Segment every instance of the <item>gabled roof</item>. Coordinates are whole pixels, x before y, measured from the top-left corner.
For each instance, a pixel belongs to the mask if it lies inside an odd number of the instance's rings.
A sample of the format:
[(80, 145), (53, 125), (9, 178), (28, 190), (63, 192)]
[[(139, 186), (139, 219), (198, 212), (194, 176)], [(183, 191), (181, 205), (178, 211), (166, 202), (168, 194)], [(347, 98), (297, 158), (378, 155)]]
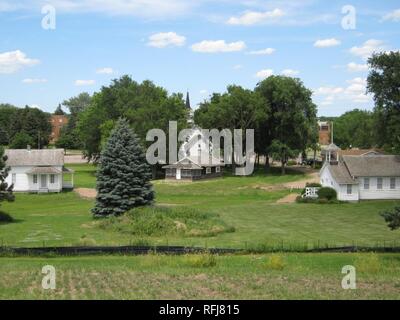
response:
[(363, 156), (348, 156), (344, 155), (343, 159), (348, 169), (351, 176), (356, 177), (364, 176), (369, 177), (389, 177), (391, 176), (400, 177), (400, 156), (392, 155), (385, 155)]
[(335, 181), (339, 184), (358, 184), (352, 177), (349, 172), (344, 163), (343, 163), (339, 161), (336, 165), (327, 164), (328, 169), (330, 172)]
[(7, 158), (7, 166), (64, 166), (64, 149), (43, 149), (39, 150), (17, 149), (8, 149), (4, 151)]

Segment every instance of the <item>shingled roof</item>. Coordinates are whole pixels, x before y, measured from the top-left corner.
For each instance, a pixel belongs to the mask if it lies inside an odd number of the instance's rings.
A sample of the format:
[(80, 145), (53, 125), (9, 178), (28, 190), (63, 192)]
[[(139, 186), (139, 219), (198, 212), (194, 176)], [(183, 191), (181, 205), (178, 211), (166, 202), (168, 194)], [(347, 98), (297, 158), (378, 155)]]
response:
[(399, 177), (400, 175), (400, 156), (392, 155), (377, 155), (368, 157), (362, 156), (343, 156), (343, 160), (345, 163), (352, 177), (357, 177), (363, 176), (370, 177), (394, 177), (392, 176)]
[(39, 150), (17, 149), (9, 149), (4, 151), (7, 158), (7, 166), (64, 166), (64, 149), (45, 149)]
[(358, 184), (352, 177), (349, 172), (344, 163), (340, 162), (339, 161), (336, 165), (332, 165), (328, 164), (329, 166), (329, 172), (330, 170), (332, 176), (338, 184)]

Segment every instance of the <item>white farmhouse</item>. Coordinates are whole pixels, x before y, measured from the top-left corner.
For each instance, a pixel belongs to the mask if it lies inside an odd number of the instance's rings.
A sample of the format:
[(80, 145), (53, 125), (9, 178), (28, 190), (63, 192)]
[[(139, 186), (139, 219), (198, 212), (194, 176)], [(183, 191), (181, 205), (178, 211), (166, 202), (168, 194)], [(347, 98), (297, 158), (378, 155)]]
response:
[[(4, 152), (7, 157), (6, 164), (11, 169), (6, 181), (9, 185), (14, 184), (13, 190), (17, 192), (60, 192), (64, 189), (73, 189), (73, 171), (64, 167), (64, 149), (53, 149), (33, 150), (29, 149), (9, 149)], [(64, 174), (71, 174), (71, 181), (64, 181)]]
[(323, 166), (320, 172), (320, 181), (323, 186), (334, 188), (337, 192), (339, 200), (346, 201), (355, 201), (367, 199), (400, 199), (400, 156), (390, 155), (373, 155), (370, 154), (361, 156), (352, 156), (346, 155), (339, 157), (339, 161), (326, 161)]

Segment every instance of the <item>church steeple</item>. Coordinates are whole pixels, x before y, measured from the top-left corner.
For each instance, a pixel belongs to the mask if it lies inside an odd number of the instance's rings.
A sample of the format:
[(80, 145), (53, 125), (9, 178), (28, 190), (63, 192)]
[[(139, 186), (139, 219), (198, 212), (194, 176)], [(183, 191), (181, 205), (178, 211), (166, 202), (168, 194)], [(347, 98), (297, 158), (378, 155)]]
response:
[(189, 96), (189, 92), (187, 90), (186, 100), (185, 102), (186, 108), (191, 109), (190, 100)]

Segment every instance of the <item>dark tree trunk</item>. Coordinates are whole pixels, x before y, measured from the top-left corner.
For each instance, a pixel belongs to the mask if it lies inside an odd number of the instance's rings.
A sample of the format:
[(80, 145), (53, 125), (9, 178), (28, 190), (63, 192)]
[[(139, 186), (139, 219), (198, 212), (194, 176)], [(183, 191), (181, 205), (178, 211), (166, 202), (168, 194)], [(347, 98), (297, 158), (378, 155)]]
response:
[(265, 172), (268, 172), (270, 168), (269, 161), (269, 157), (267, 154), (265, 157)]
[(316, 165), (315, 161), (316, 163), (316, 149), (314, 149), (313, 162), (313, 167), (315, 170)]
[(155, 180), (157, 176), (157, 165), (155, 164), (156, 165), (152, 165), (152, 179)]
[(281, 174), (284, 175), (285, 175), (286, 171), (285, 173), (285, 169), (286, 155), (284, 151), (281, 158)]

